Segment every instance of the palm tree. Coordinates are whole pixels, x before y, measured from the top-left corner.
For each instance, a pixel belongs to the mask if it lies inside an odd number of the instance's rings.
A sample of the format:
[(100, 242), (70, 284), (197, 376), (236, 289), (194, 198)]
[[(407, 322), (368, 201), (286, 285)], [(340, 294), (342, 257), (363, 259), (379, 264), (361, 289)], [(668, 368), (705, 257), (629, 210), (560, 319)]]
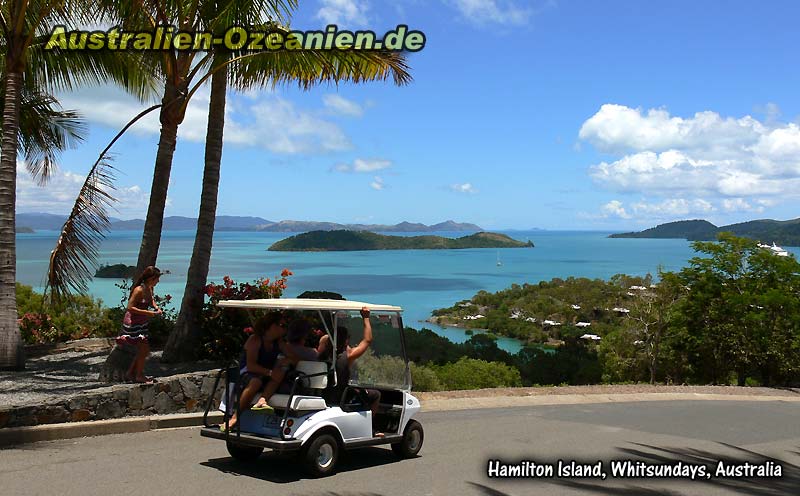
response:
[[(215, 54), (211, 80), (211, 90), (205, 153), (205, 163), (196, 236), (187, 276), (187, 280), (176, 325), (168, 340), (162, 359), (173, 362), (189, 360), (195, 358), (198, 342), (199, 319), (204, 300), (204, 289), (207, 279), (213, 240), (223, 141), (225, 101), (228, 82), (240, 89), (249, 89), (257, 85), (275, 85), (278, 81), (295, 82), (306, 88), (324, 81), (351, 81), (358, 82), (385, 79), (393, 74), (396, 85), (406, 84), (411, 79), (402, 56), (391, 52), (370, 52), (354, 53), (338, 51), (300, 52), (280, 52), (230, 58), (236, 54), (220, 51)], [(285, 28), (274, 24), (270, 28), (286, 32)]]
[[(151, 88), (151, 81), (136, 68), (142, 66), (128, 63), (134, 56), (100, 51), (44, 50), (49, 26), (61, 23), (89, 24), (90, 18), (88, 7), (60, 0), (2, 0), (0, 4), (0, 51), (3, 77), (2, 152), (0, 159), (0, 369), (24, 369), (24, 357), (21, 338), (18, 327), (15, 291), (16, 274), (15, 227), (16, 180), (17, 157), (21, 145), (29, 150), (34, 141), (47, 146), (28, 158), (39, 158), (28, 166), (44, 183), (52, 170), (54, 154), (59, 138), (56, 132), (44, 130), (37, 136), (27, 136), (20, 140), (20, 133), (30, 128), (25, 119), (34, 113), (21, 112), (22, 100), (37, 105), (40, 113), (55, 115), (50, 110), (57, 111), (52, 93), (88, 83), (102, 84), (113, 80), (142, 98)], [(62, 138), (68, 139), (69, 133)]]

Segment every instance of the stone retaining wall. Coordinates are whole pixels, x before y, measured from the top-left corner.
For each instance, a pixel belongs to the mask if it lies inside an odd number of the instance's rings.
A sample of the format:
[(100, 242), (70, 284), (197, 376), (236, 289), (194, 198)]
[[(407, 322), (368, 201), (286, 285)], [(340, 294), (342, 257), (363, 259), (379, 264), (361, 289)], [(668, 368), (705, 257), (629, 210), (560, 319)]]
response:
[(208, 399), (212, 394), (217, 405), (224, 392), (224, 377), (220, 382), (216, 390), (213, 389), (218, 370), (211, 370), (159, 378), (159, 382), (150, 385), (136, 384), (120, 384), (58, 399), (45, 405), (7, 407), (0, 407), (0, 428), (118, 418), (130, 416), (145, 416), (160, 414), (203, 412)]

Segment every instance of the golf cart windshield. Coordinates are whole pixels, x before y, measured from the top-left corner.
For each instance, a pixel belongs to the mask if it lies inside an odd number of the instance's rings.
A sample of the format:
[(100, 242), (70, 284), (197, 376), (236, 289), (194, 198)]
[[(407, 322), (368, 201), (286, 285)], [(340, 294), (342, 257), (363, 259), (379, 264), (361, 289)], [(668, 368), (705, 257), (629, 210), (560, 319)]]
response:
[[(370, 320), (372, 329), (373, 339), (370, 347), (362, 356), (353, 362), (350, 380), (350, 384), (358, 386), (410, 390), (410, 374), (406, 357), (400, 312), (372, 311)], [(347, 328), (349, 337), (349, 345), (354, 348), (361, 342), (364, 336), (364, 323), (359, 311), (340, 311), (335, 314), (337, 333), (341, 332), (342, 328)]]

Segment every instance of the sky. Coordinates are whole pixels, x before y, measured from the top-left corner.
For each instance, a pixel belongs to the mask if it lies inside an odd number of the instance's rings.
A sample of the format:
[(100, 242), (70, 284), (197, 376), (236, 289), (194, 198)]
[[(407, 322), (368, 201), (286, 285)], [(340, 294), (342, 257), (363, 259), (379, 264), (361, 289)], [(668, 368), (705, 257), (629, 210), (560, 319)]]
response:
[[(385, 31), (401, 23), (426, 33), (426, 48), (407, 56), (414, 82), (401, 88), (390, 82), (325, 85), (306, 91), (287, 85), (228, 95), (218, 215), (259, 216), (271, 221), (298, 220), (394, 224), (403, 221), (431, 224), (450, 219), (492, 229), (573, 229), (638, 230), (674, 220), (703, 218), (720, 225), (762, 218), (784, 220), (800, 217), (800, 68), (794, 48), (800, 3), (789, 1), (674, 1), (665, 2), (540, 0), (302, 0), (290, 23), (296, 29), (319, 29), (332, 22), (343, 28)], [(19, 166), (17, 212), (68, 213), (89, 166), (120, 128), (147, 105), (112, 87), (93, 87), (58, 95), (64, 107), (78, 110), (90, 124), (86, 141), (61, 155), (59, 171), (45, 189), (37, 186)], [(159, 123), (156, 114), (132, 128), (113, 148), (118, 218), (145, 218), (158, 139)], [(166, 215), (198, 216), (209, 89), (205, 87), (193, 98), (181, 128), (172, 170)]]

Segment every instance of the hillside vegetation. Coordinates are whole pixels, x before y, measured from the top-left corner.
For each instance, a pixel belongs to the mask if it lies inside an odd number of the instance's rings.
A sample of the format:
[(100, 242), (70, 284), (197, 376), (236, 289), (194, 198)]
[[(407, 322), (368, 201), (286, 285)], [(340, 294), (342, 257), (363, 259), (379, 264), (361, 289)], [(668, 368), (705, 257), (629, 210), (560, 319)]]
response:
[(383, 235), (364, 231), (336, 230), (338, 231), (314, 231), (293, 236), (277, 242), (270, 246), (269, 251), (339, 251), (372, 250), (429, 249), (501, 248), (533, 247), (533, 242), (524, 243), (513, 239), (506, 235), (486, 232), (481, 232), (456, 239), (430, 235), (408, 237)]
[(706, 220), (689, 220), (666, 223), (638, 232), (621, 233), (609, 235), (613, 238), (681, 238), (693, 241), (703, 241), (714, 240), (721, 232), (728, 232), (741, 237), (746, 237), (766, 243), (775, 243), (787, 246), (800, 246), (800, 219), (781, 221), (765, 219), (745, 222), (718, 227)]

